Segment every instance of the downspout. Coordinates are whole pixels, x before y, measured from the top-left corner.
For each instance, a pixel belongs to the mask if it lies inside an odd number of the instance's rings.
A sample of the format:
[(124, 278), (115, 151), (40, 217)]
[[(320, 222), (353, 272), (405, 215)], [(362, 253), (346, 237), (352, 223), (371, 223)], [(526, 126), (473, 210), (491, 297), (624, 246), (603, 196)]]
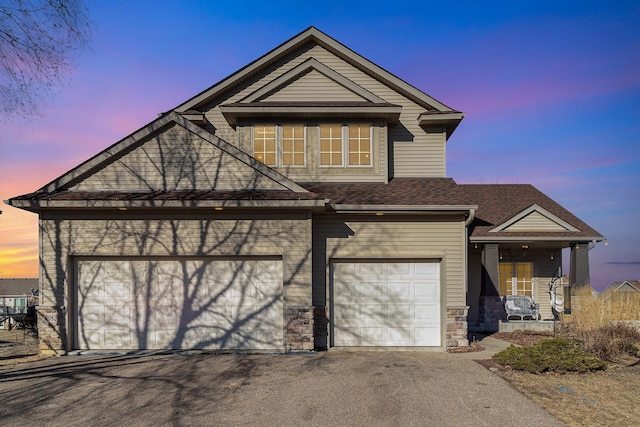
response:
[(471, 208), (473, 209), (469, 209), (469, 215), (465, 222), (465, 227), (469, 228), (468, 227), (475, 217), (475, 209)]

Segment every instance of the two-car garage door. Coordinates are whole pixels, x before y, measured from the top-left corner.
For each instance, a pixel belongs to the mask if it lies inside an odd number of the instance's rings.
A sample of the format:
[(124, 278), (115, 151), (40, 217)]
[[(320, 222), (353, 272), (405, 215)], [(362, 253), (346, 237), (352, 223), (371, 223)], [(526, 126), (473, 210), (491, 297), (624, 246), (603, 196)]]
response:
[(417, 262), (400, 261), (396, 262), (333, 262), (333, 345), (340, 346), (441, 346), (440, 262)]
[(232, 258), (228, 259), (182, 259), (142, 258), (125, 260), (111, 259), (94, 259), (78, 260), (76, 264), (77, 301), (76, 314), (77, 321), (75, 344), (77, 349), (264, 349), (283, 350), (283, 275), (281, 259)]

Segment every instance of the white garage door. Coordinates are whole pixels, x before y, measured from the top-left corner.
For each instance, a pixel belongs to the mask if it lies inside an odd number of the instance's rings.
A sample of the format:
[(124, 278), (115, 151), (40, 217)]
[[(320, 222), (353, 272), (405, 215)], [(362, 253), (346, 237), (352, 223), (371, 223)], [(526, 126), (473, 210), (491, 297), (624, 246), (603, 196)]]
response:
[(282, 260), (234, 259), (207, 259), (159, 260), (146, 259), (142, 260), (81, 260), (77, 262), (77, 310), (76, 349), (283, 349), (283, 337)]
[(357, 262), (338, 262), (334, 264), (333, 281), (334, 317), (333, 338), (335, 346), (441, 346), (440, 283), (439, 262)]

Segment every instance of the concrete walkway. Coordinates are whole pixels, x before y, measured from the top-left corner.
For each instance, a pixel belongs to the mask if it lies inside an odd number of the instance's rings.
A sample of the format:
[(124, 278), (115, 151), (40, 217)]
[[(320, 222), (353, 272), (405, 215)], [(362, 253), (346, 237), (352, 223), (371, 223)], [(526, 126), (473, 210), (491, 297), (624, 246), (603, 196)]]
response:
[(482, 346), (485, 350), (473, 352), (449, 353), (458, 358), (473, 360), (478, 360), (491, 359), (493, 355), (502, 350), (509, 347), (512, 343), (502, 340), (494, 338), (489, 335), (475, 334), (471, 334), (471, 342), (475, 338), (481, 347)]

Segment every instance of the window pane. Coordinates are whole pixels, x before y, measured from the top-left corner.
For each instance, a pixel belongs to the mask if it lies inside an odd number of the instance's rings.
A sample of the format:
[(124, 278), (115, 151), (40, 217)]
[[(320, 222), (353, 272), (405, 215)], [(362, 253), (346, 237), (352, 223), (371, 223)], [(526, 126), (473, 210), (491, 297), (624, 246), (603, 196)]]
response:
[(276, 157), (275, 153), (267, 153), (265, 156), (265, 161), (264, 163), (268, 165), (275, 165), (276, 161)]
[(516, 263), (517, 285), (517, 293), (520, 295), (527, 295), (532, 296), (532, 287), (533, 267), (533, 263)]
[(371, 165), (371, 150), (370, 125), (350, 125), (348, 133), (349, 134), (348, 149), (349, 155), (348, 157), (350, 166), (367, 166)]
[(512, 283), (513, 271), (511, 263), (499, 263), (499, 269), (500, 291), (500, 295), (503, 296), (508, 295), (512, 295)]
[(342, 143), (342, 125), (330, 124), (320, 124), (320, 164), (328, 166), (341, 166), (343, 163), (342, 156), (343, 158)]
[(297, 165), (301, 166), (305, 164), (304, 160), (305, 158), (304, 129), (304, 125), (282, 125), (282, 141), (283, 165)]
[(258, 125), (254, 127), (253, 154), (256, 159), (268, 165), (272, 166), (276, 166), (276, 152), (275, 125)]
[(283, 166), (284, 165), (290, 165), (294, 164), (293, 161), (293, 155), (294, 154), (290, 153), (283, 152), (282, 157)]

